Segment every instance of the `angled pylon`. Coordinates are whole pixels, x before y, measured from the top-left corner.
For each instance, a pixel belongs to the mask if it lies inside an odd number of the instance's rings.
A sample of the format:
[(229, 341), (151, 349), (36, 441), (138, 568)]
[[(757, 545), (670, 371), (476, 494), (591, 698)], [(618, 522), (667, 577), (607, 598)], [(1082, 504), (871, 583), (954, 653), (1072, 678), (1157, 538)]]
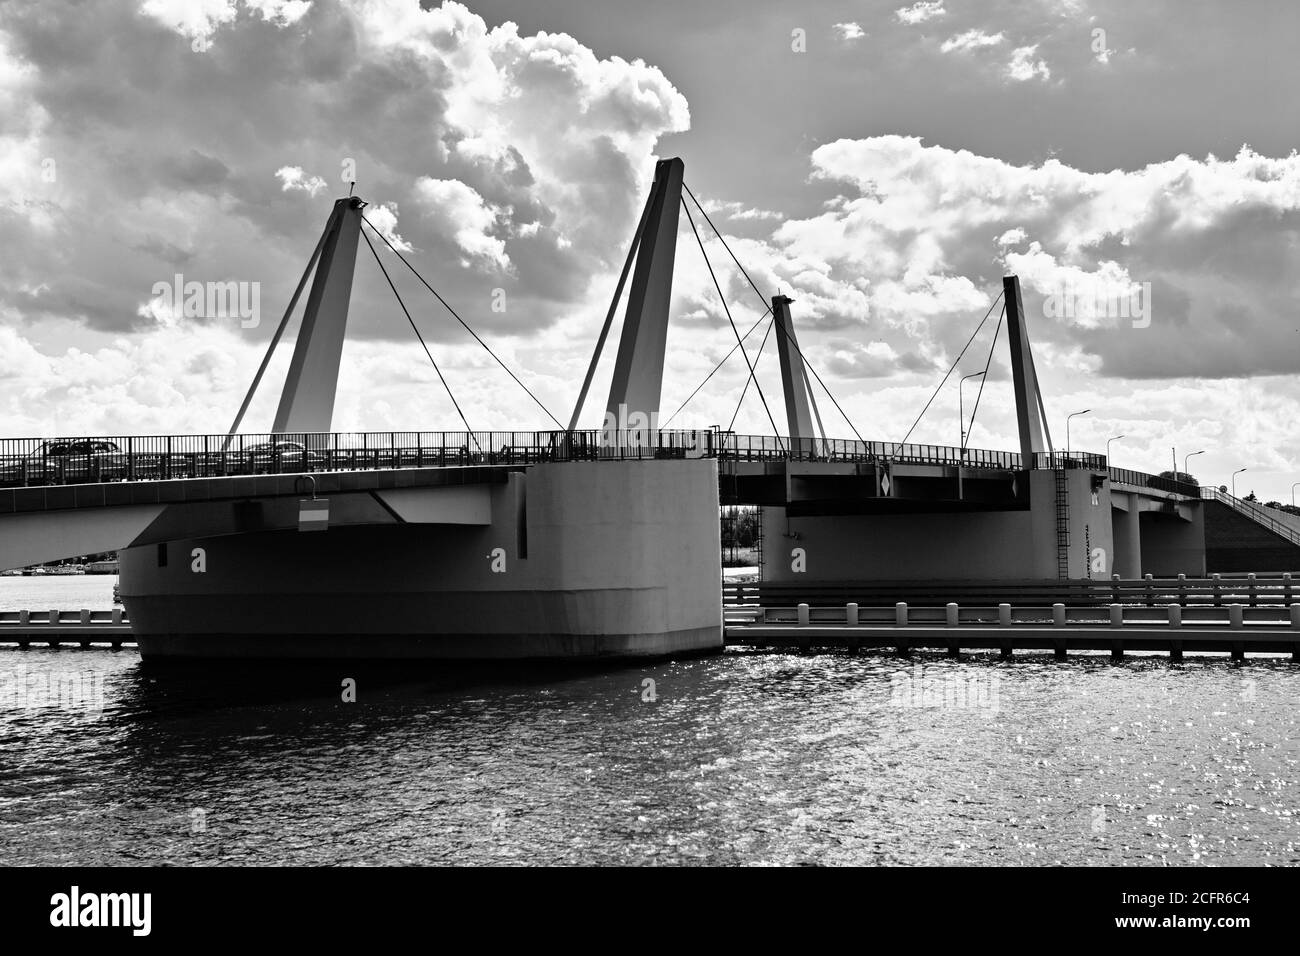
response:
[(329, 229), (323, 239), (310, 293), (273, 426), (274, 433), (321, 433), (330, 432), (361, 224), (361, 211), (365, 204), (357, 196), (336, 200)]
[(614, 421), (618, 430), (655, 428), (659, 409), (684, 165), (681, 159), (675, 158), (657, 162), (654, 182), (639, 240), (635, 267), (607, 407), (607, 422)]
[(785, 406), (791, 448), (811, 451), (815, 436), (809, 398), (811, 392), (801, 351), (798, 345), (790, 311), (791, 298), (778, 294), (771, 299), (775, 324)]
[(1035, 454), (1052, 452), (1052, 448), (1049, 429), (1038, 383), (1025, 321), (1018, 275), (1004, 276), (1004, 292), (1009, 337), (1013, 384), (1023, 467), (1032, 468)]

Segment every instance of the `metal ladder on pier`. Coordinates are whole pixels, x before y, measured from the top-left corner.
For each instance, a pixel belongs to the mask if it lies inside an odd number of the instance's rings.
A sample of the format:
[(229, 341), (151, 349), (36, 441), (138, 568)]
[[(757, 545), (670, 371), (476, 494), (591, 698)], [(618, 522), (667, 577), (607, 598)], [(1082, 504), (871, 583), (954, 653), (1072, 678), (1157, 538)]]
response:
[(1054, 471), (1055, 483), (1055, 509), (1057, 556), (1057, 570), (1059, 579), (1066, 579), (1069, 575), (1070, 522), (1069, 509), (1069, 487), (1066, 469), (1059, 468)]

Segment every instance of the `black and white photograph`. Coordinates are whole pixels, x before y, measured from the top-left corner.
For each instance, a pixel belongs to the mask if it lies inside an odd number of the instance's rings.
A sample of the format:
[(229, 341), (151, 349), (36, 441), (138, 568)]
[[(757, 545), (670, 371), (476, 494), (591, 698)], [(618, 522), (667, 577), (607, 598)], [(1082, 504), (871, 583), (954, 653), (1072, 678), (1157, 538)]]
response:
[(81, 941), (201, 938), (180, 924), (187, 879), (335, 898), (365, 870), (635, 869), (845, 870), (912, 888), (882, 909), (966, 894), (1054, 893), (1069, 916), (1055, 934), (1241, 942), (1287, 913), (1249, 881), (1300, 862), (1300, 66), (1300, 5), (1266, 0), (0, 0), (0, 853), (7, 918)]

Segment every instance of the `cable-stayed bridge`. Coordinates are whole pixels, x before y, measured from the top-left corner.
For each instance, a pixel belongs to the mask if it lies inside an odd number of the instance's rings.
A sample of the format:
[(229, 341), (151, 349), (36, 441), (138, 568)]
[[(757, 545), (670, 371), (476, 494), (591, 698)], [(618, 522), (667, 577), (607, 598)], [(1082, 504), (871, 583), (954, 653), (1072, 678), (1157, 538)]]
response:
[[(759, 507), (765, 536), (762, 573), (765, 581), (899, 579), (1077, 579), (1205, 573), (1205, 508), (1200, 489), (1171, 479), (1110, 467), (1103, 456), (1053, 450), (1016, 277), (1010, 276), (939, 388), (1002, 302), (988, 358), (1006, 326), (1020, 441), (1015, 452), (974, 449), (949, 446), (865, 440), (799, 346), (789, 296), (765, 297), (684, 182), (682, 162), (660, 161), (567, 428), (364, 213), (364, 200), (338, 199), (229, 430), (206, 435), (0, 439), (0, 565), (11, 567), (109, 549), (122, 552), (122, 593), (146, 657), (594, 657), (677, 653), (721, 647), (718, 510), (723, 503)], [(338, 433), (331, 428), (355, 259), (364, 238), (464, 426), (463, 430)], [(723, 362), (739, 351), (773, 433), (743, 436), (723, 427), (675, 430), (657, 427), (680, 210), (704, 257), (736, 343)], [(380, 255), (381, 248), (399, 260), (556, 425), (548, 431), (475, 431)], [(270, 432), (242, 432), (243, 419), (310, 280), (300, 327)], [(741, 335), (687, 198), (764, 305), (764, 314)], [(626, 305), (602, 430), (576, 427), (626, 289)], [(755, 369), (769, 338), (777, 342), (786, 427), (780, 428)], [(816, 388), (854, 436), (828, 438)], [(745, 344), (766, 319), (766, 333), (753, 356)]]

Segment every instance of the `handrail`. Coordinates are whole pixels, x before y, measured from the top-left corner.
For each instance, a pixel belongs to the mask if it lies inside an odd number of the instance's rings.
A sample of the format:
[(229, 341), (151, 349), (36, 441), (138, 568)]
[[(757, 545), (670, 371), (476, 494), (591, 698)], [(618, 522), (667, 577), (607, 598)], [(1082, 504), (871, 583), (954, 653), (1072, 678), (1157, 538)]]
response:
[(1193, 483), (1121, 468), (1110, 467), (1108, 471), (1111, 482), (1146, 487), (1194, 498), (1203, 497), (1203, 489)]
[(1274, 519), (1261, 506), (1235, 497), (1212, 486), (1204, 486), (1200, 488), (1201, 498), (1214, 500), (1227, 505), (1237, 512), (1264, 526), (1294, 544), (1300, 545), (1300, 534), (1293, 528)]
[[(793, 442), (772, 436), (740, 435), (715, 428), (648, 431), (410, 431), (237, 434), (226, 448), (227, 435), (86, 436), (0, 439), (0, 487), (29, 487), (50, 485), (339, 470), (365, 470), (481, 464), (524, 465), (555, 461), (706, 457), (727, 461), (800, 461), (930, 465), (1020, 471), (1028, 467), (1020, 453), (950, 446), (838, 439), (810, 439)], [(1078, 452), (1037, 454), (1027, 463), (1032, 469), (1108, 469), (1104, 455)], [(1111, 468), (1110, 479), (1198, 497), (1197, 487), (1141, 473)]]

